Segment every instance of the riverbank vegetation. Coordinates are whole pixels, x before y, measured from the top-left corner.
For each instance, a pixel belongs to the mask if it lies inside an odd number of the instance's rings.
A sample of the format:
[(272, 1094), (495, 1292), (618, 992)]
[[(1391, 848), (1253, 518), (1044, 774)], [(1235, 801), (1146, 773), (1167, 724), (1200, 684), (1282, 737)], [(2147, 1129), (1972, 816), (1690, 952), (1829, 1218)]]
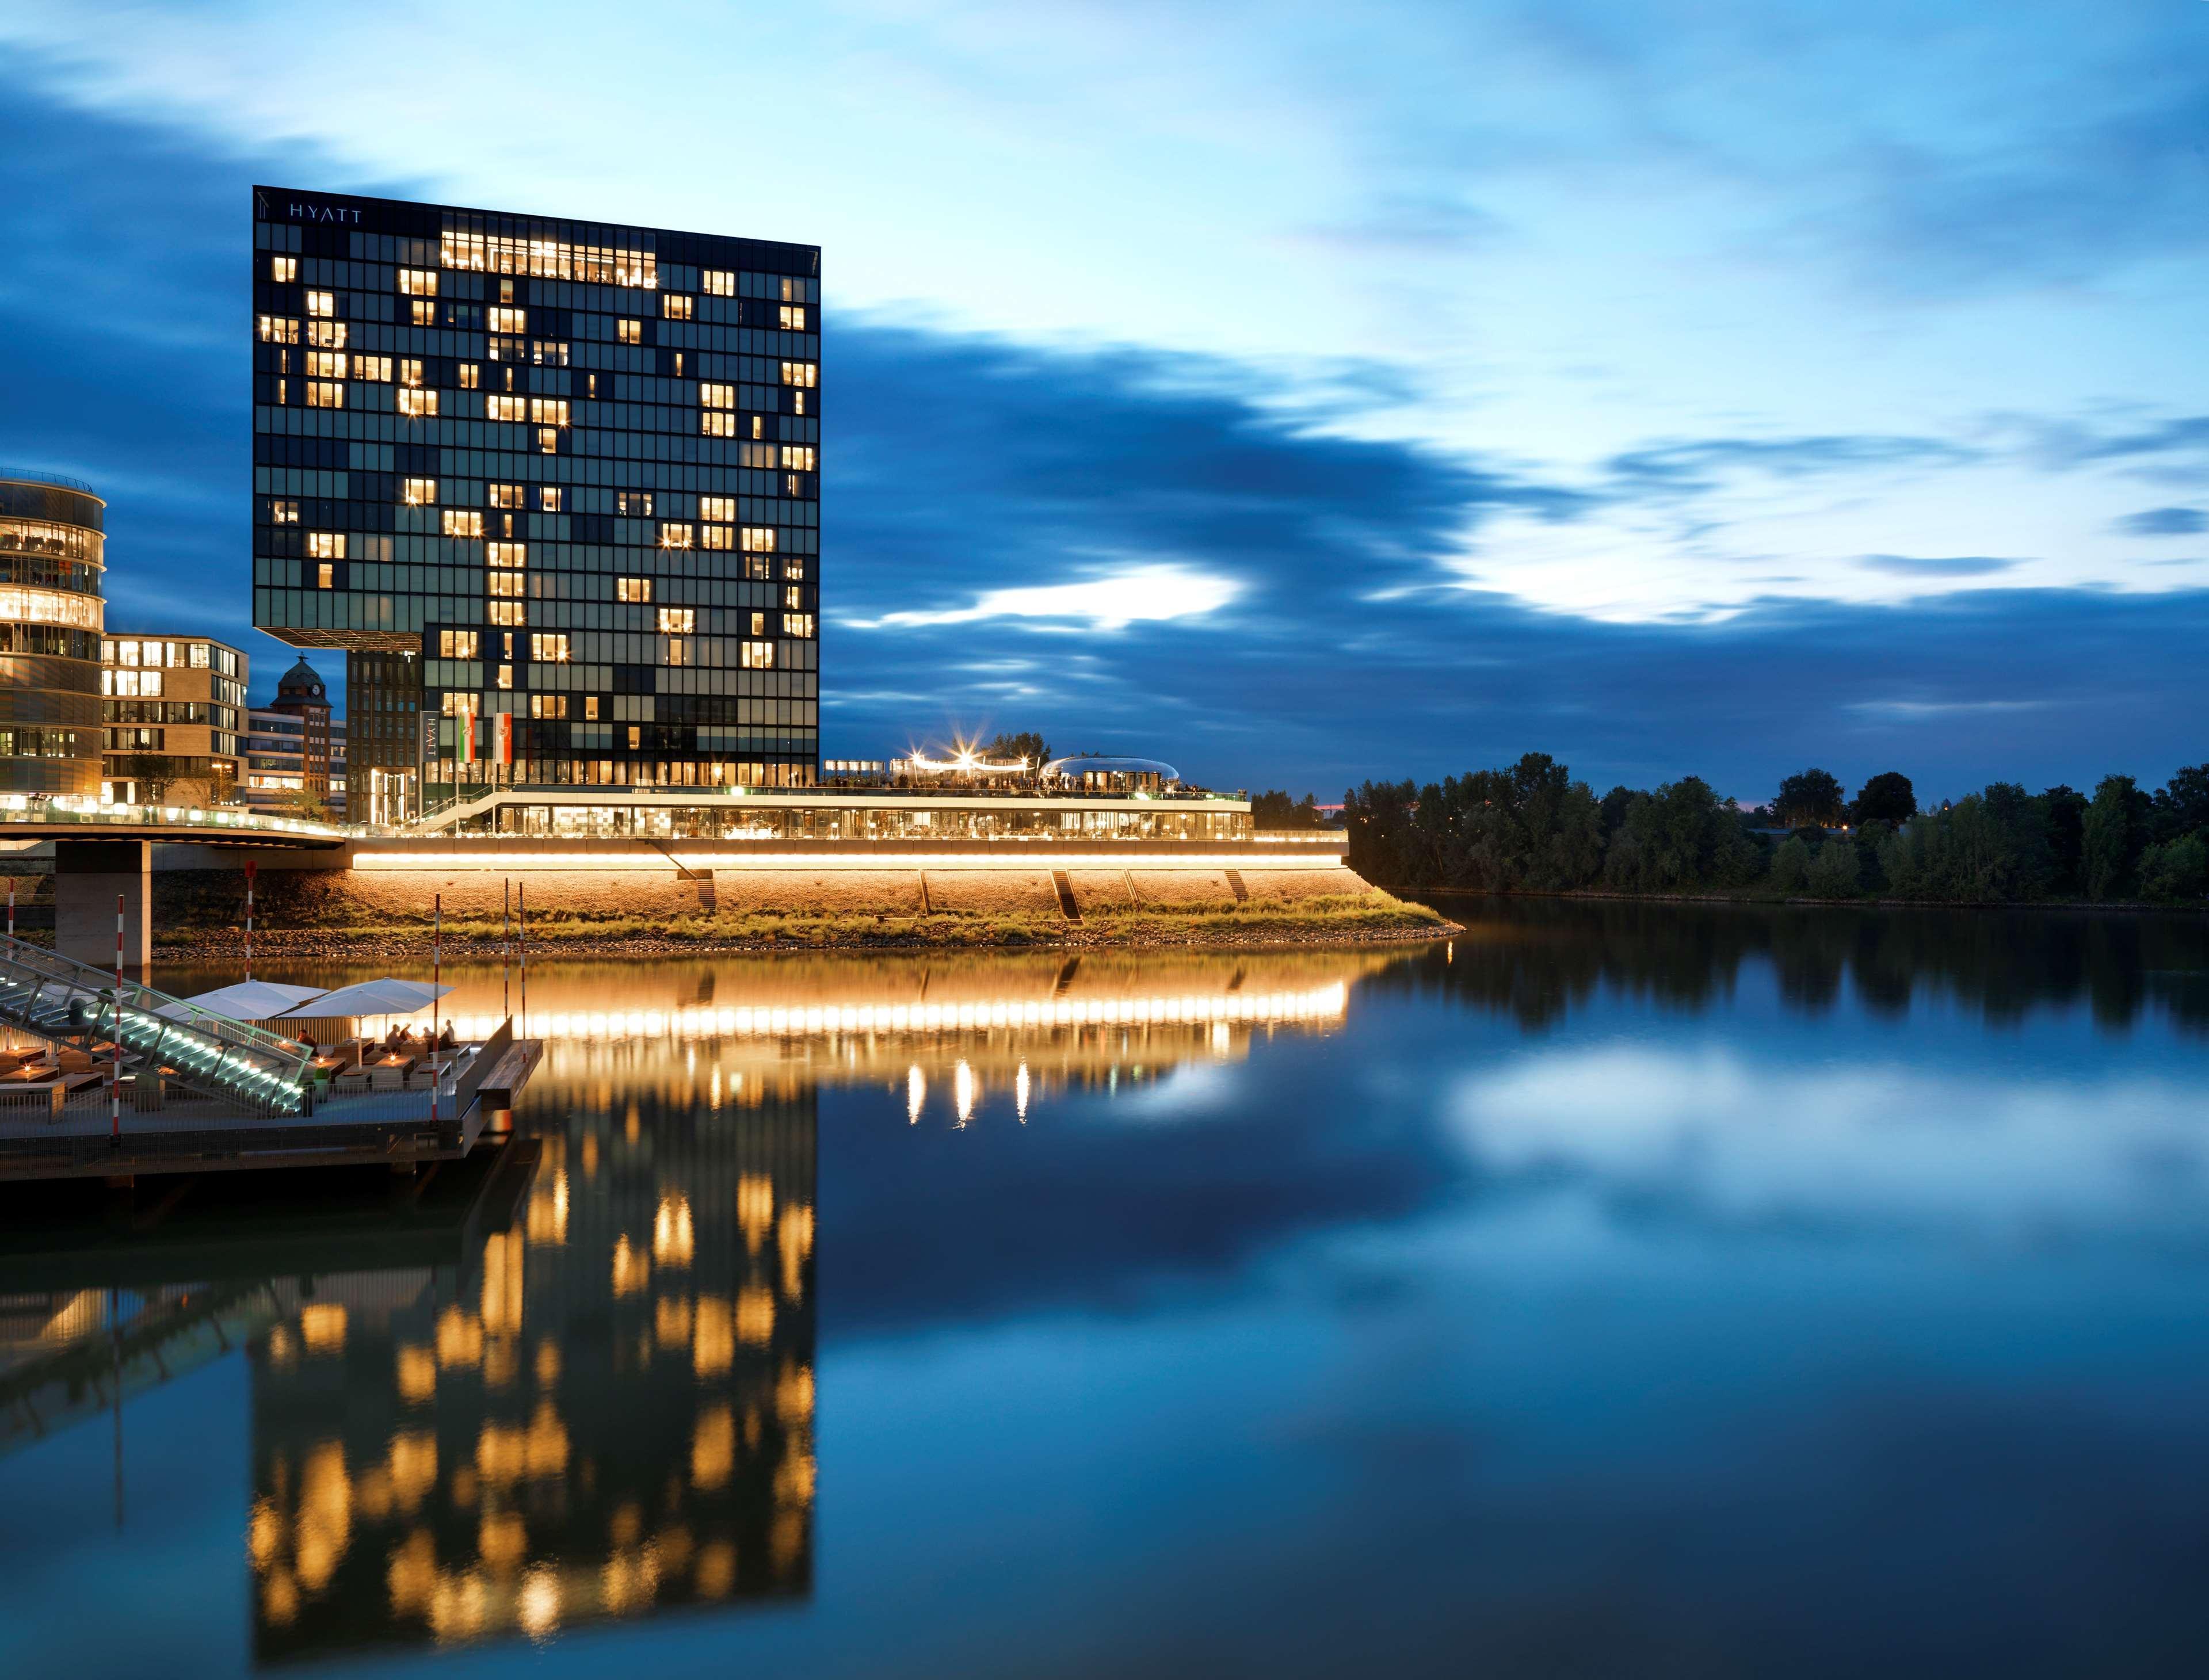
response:
[(1646, 791), (1616, 787), (1600, 796), (1546, 755), (1529, 754), (1508, 768), (1478, 771), (1425, 785), (1369, 781), (1345, 795), (1350, 866), (1367, 879), (1400, 891), (1584, 892), (1963, 903), (2134, 902), (2200, 905), (2209, 893), (2209, 766), (2188, 767), (2152, 793), (2127, 774), (2105, 776), (2090, 794), (2062, 785), (2036, 792), (2004, 782), (1929, 810), (1919, 810), (1909, 778), (1895, 771), (1870, 778), (1852, 801), (1831, 774), (1814, 769), (1787, 778), (1771, 801), (1747, 809), (1692, 775)]

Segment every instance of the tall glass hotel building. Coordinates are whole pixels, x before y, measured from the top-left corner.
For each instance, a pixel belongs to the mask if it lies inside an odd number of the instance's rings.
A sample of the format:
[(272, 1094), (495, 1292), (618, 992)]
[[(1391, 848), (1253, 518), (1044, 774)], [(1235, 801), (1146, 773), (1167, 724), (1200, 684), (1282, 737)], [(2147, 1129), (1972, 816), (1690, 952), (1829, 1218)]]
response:
[(254, 192), (255, 623), (294, 646), (346, 650), (352, 787), (387, 814), (459, 784), (808, 786), (818, 754), (819, 248), (256, 186)]

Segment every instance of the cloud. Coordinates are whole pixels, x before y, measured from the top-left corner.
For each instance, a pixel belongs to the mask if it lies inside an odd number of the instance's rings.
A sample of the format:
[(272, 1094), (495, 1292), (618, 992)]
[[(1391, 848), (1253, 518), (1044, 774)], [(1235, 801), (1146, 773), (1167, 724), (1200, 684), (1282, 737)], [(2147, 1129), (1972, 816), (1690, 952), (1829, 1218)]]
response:
[(1865, 569), (1890, 575), (1928, 578), (1967, 578), (1997, 574), (2025, 563), (2020, 560), (1983, 557), (1919, 557), (1889, 554), (1871, 554), (1860, 557), (1858, 563)]
[(931, 611), (893, 611), (874, 621), (851, 620), (855, 628), (964, 623), (995, 618), (1086, 620), (1095, 629), (1117, 629), (1137, 622), (1156, 623), (1208, 615), (1233, 599), (1242, 588), (1235, 580), (1195, 573), (1171, 565), (1145, 565), (1119, 570), (1080, 582), (996, 589), (985, 592), (972, 607)]
[(1761, 439), (1735, 437), (1696, 440), (1668, 440), (1612, 455), (1604, 468), (1622, 490), (1634, 494), (1682, 494), (1712, 491), (1730, 474), (1755, 473), (1785, 479), (1879, 469), (1953, 467), (1982, 460), (1981, 450), (1948, 440), (1921, 436), (1835, 435)]
[(2136, 512), (2119, 521), (2119, 528), (2127, 534), (2140, 537), (2160, 537), (2198, 534), (2209, 528), (2209, 516), (2198, 509), (2182, 507), (2165, 507)]

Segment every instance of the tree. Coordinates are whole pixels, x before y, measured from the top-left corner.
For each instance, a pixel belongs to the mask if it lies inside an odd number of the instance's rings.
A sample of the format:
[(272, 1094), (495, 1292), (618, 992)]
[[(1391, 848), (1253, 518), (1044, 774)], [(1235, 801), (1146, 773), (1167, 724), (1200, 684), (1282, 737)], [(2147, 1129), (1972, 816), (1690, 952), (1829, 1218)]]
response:
[(1761, 868), (1761, 854), (1734, 819), (1735, 806), (1721, 798), (1700, 778), (1685, 777), (1634, 800), (1604, 859), (1604, 878), (1613, 886), (1628, 891), (1671, 891), (1743, 884), (1754, 878)]
[(1253, 826), (1259, 830), (1313, 830), (1323, 826), (1322, 814), (1317, 810), (1315, 795), (1308, 792), (1300, 802), (1293, 801), (1286, 791), (1274, 790), (1259, 793), (1251, 799)]
[(2142, 890), (2150, 899), (2195, 903), (2209, 894), (2209, 843), (2199, 831), (2147, 848), (2141, 857), (2140, 870)]
[(1836, 777), (1823, 769), (1811, 768), (1785, 779), (1773, 805), (1781, 821), (1791, 828), (1814, 824), (1822, 828), (1837, 826), (1844, 820), (1846, 803), (1844, 789)]
[(2088, 802), (2085, 795), (2062, 784), (2044, 790), (2037, 800), (2043, 829), (2051, 854), (2051, 890), (2059, 896), (2074, 897), (2084, 894), (2084, 821)]
[(303, 786), (292, 792), (288, 800), (290, 816), (304, 821), (326, 822), (333, 820), (333, 813), (320, 792), (312, 787)]
[(1001, 732), (980, 750), (980, 756), (994, 762), (1006, 762), (1017, 759), (1026, 759), (1031, 770), (1038, 769), (1053, 756), (1048, 744), (1039, 733), (1028, 731), (1010, 734)]
[(2154, 795), (2156, 826), (2161, 839), (2174, 840), (2209, 828), (2209, 764), (2182, 768), (2173, 774), (2168, 785)]
[(139, 804), (160, 805), (178, 778), (178, 760), (164, 754), (135, 753), (120, 755), (110, 762), (109, 779), (135, 783)]
[(1774, 850), (1767, 878), (1773, 890), (1785, 895), (1792, 895), (1803, 890), (1812, 857), (1810, 849), (1800, 837), (1791, 835)]
[(2138, 864), (2148, 839), (2152, 802), (2133, 777), (2114, 774), (2103, 779), (2086, 811), (2083, 824), (2083, 865), (2087, 896), (2099, 901), (2126, 897), (2136, 888)]
[(1831, 899), (1853, 897), (1862, 890), (1857, 849), (1845, 840), (1833, 840), (1821, 846), (1806, 870), (1805, 887), (1815, 896)]
[(1870, 777), (1859, 792), (1851, 810), (1851, 821), (1858, 825), (1875, 820), (1899, 826), (1916, 815), (1917, 808), (1911, 780), (1901, 773), (1891, 771)]

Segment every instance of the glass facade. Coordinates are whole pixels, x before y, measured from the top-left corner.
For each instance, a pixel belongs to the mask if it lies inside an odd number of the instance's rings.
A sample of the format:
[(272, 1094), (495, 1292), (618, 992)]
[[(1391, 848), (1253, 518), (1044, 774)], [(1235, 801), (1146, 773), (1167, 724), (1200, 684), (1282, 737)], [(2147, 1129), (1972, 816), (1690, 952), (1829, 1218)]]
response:
[(253, 258), (255, 623), (293, 645), (346, 650), (354, 766), (402, 804), (496, 783), (653, 788), (813, 786), (818, 761), (819, 248), (256, 186)]
[(0, 473), (0, 793), (97, 798), (101, 791), (104, 740), (101, 689), (105, 503), (86, 485), (66, 480)]

